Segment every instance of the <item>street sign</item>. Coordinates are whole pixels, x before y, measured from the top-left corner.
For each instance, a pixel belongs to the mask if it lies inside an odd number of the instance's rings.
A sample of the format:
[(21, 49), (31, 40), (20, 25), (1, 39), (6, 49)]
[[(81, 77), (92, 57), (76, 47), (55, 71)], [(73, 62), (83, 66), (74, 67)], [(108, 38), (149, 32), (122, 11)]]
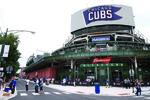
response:
[(6, 66), (6, 72), (10, 74), (12, 73), (13, 69), (13, 67), (12, 66), (8, 66), (7, 68)]

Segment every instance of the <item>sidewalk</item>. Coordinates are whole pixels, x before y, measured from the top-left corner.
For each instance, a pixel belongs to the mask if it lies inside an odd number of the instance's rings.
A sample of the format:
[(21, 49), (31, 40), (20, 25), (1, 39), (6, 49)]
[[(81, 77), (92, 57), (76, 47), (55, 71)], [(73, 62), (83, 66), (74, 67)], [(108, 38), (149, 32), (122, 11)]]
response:
[(0, 90), (0, 100), (7, 100), (16, 96), (17, 95), (17, 91), (16, 90), (14, 94), (9, 93), (11, 94), (8, 96), (3, 96), (4, 91), (2, 90), (4, 89)]
[[(120, 87), (114, 87), (106, 88), (105, 86), (101, 86), (100, 89), (100, 94), (96, 94), (95, 91), (95, 87), (93, 86), (74, 86), (76, 87), (72, 86), (64, 86), (60, 85), (50, 84), (51, 85), (44, 86), (59, 90), (71, 93), (79, 94), (90, 95), (94, 95), (109, 96), (132, 96), (136, 94), (134, 93), (132, 93), (132, 88), (128, 89), (127, 89)], [(150, 94), (150, 87), (142, 87), (142, 95), (145, 95)], [(134, 90), (135, 92), (135, 89)]]
[[(100, 89), (100, 94), (96, 94), (95, 91), (95, 87), (93, 86), (74, 86), (76, 87), (72, 86), (67, 86), (67, 85), (65, 86), (53, 84), (49, 84), (51, 85), (44, 85), (44, 86), (55, 89), (66, 92), (67, 93), (81, 94), (86, 95), (90, 95), (105, 96), (133, 96), (136, 94), (132, 93), (132, 89), (130, 88), (131, 89), (127, 89), (120, 87), (114, 87), (106, 88), (105, 86), (101, 86)], [(0, 94), (0, 100), (7, 100), (16, 96), (17, 95), (17, 91), (16, 90), (15, 94), (10, 94), (10, 96), (3, 96), (3, 92), (4, 93), (1, 89)], [(142, 87), (142, 95), (150, 95), (150, 87)]]

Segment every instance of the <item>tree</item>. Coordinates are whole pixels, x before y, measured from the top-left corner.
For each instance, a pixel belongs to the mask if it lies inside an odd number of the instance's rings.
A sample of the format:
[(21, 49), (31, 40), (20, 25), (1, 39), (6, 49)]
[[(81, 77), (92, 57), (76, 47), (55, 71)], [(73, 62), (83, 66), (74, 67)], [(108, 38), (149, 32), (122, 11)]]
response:
[[(20, 40), (19, 42), (19, 37), (18, 36), (13, 34), (14, 33), (11, 33), (7, 35), (6, 33), (6, 35), (0, 34), (0, 44), (10, 45), (9, 52), (9, 53), (8, 57), (3, 58), (1, 54), (1, 61), (0, 59), (1, 63), (1, 66), (4, 67), (5, 70), (7, 66), (12, 66), (13, 68), (13, 73), (12, 71), (11, 75), (15, 75), (16, 72), (19, 68), (19, 64), (18, 59), (19, 59), (21, 54), (18, 49), (17, 50)], [(7, 76), (7, 75), (6, 71), (4, 74)]]

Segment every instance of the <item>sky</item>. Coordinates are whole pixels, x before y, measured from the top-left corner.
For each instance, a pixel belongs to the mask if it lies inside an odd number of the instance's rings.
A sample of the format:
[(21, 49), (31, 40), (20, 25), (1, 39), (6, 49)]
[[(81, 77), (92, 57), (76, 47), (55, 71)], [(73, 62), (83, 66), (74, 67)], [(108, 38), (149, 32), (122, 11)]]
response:
[(149, 30), (150, 26), (150, 5), (149, 7), (150, 1), (148, 0), (0, 0), (0, 26), (2, 31), (5, 32), (7, 27), (10, 30), (24, 30), (37, 32), (34, 34), (29, 33), (31, 32), (20, 32), (15, 35), (19, 35), (20, 43), (18, 48), (21, 53), (21, 58), (19, 59), (20, 65), (20, 67), (25, 67), (28, 58), (32, 55), (42, 54), (45, 52), (51, 53), (57, 49), (61, 48), (66, 41), (71, 37), (71, 15), (76, 12), (83, 9), (95, 6), (106, 4), (121, 4), (131, 6), (133, 10), (134, 17), (136, 30), (137, 29), (146, 37), (150, 40), (150, 34)]

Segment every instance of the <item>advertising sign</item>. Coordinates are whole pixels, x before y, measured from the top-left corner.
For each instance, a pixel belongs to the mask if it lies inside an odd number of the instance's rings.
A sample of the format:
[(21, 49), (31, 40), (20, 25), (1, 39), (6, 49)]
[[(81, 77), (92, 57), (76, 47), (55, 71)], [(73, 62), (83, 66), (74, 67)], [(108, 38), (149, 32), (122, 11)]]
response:
[(104, 21), (117, 20), (123, 18), (115, 13), (121, 9), (121, 7), (110, 6), (112, 5), (108, 6), (107, 5), (105, 6), (101, 6), (93, 7), (89, 9), (88, 9), (83, 12), (85, 21), (86, 23), (86, 25), (92, 22), (97, 21), (101, 21), (106, 20)]
[(92, 42), (93, 42), (106, 41), (110, 41), (110, 36), (101, 36), (97, 37), (92, 37)]
[(93, 60), (93, 64), (100, 63), (105, 63), (106, 64), (110, 62), (112, 58), (110, 57), (107, 57), (103, 58), (94, 58)]
[(73, 14), (72, 13), (71, 20), (71, 32), (73, 32), (83, 28), (86, 28), (94, 26), (111, 25), (123, 25), (132, 26), (134, 27), (135, 25), (134, 20), (134, 16), (132, 10), (132, 8), (128, 6), (122, 5), (99, 5), (101, 6), (97, 6), (89, 8), (84, 9), (77, 12)]

